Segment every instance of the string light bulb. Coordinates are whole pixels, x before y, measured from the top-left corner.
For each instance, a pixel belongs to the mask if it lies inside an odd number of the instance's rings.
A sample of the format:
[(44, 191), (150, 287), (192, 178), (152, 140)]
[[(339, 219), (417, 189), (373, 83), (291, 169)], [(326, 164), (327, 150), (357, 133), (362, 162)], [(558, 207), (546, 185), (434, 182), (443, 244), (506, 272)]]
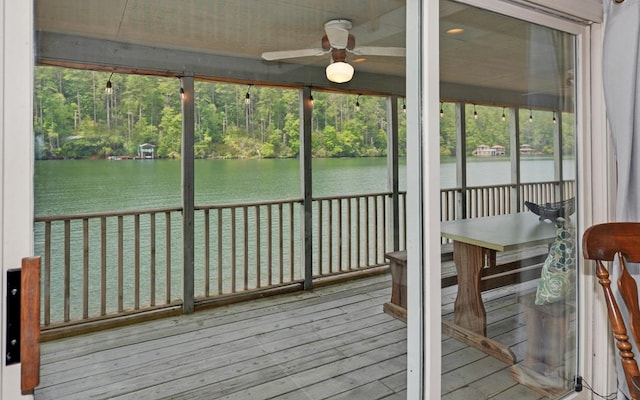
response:
[(106, 93), (110, 95), (113, 91), (111, 79), (113, 75), (113, 71), (110, 75), (108, 80), (106, 84), (105, 91)]
[(506, 119), (505, 111), (505, 107), (503, 107), (502, 117), (501, 115), (502, 122), (503, 121), (507, 120)]
[(440, 106), (440, 117), (442, 118), (444, 115), (443, 107), (443, 103), (441, 101)]
[(406, 104), (403, 100), (402, 112), (406, 114), (407, 110), (406, 109)]
[(358, 95), (356, 102), (355, 108), (358, 113), (360, 110), (360, 106), (359, 99), (360, 95)]
[(183, 87), (181, 85), (180, 90), (180, 94), (182, 99), (186, 98), (185, 97), (185, 92)]
[(314, 99), (312, 94), (310, 94), (309, 99), (311, 105), (312, 107), (314, 103)]
[(478, 120), (476, 119), (478, 119), (478, 115), (476, 111), (476, 106), (474, 103), (474, 119)]
[(553, 114), (553, 124), (556, 124), (557, 122), (556, 115), (556, 111), (554, 111)]
[(245, 95), (245, 103), (246, 105), (250, 105), (251, 102), (250, 97), (249, 91), (251, 87), (251, 85), (249, 85), (247, 89), (247, 91)]
[(530, 112), (529, 119), (530, 124), (533, 120), (532, 111), (533, 110), (529, 109)]

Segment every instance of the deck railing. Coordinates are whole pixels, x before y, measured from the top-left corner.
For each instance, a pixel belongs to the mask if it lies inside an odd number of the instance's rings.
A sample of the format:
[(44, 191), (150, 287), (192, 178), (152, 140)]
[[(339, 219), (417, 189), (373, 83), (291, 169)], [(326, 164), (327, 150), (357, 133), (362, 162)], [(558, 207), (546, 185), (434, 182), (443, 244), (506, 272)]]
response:
[[(524, 202), (528, 201), (540, 204), (555, 202), (570, 198), (575, 196), (575, 181), (564, 181), (561, 186), (557, 181), (549, 181), (545, 182), (525, 183), (519, 185), (513, 184), (467, 187), (463, 195), (462, 188), (441, 189), (441, 221), (447, 221), (462, 218), (473, 218), (525, 211)], [(461, 204), (465, 204), (464, 210)]]
[[(101, 213), (35, 217), (35, 253), (43, 257), (42, 324), (45, 329), (181, 304), (183, 282), (182, 269), (183, 245), (181, 208), (165, 208), (114, 213)], [(195, 207), (194, 230), (194, 281), (195, 296), (198, 301), (229, 295), (303, 282), (301, 251), (304, 237), (301, 230), (302, 199), (277, 201)], [(317, 198), (313, 200), (313, 278), (360, 270), (385, 264), (384, 254), (389, 250), (388, 228), (391, 200), (390, 192), (359, 195)], [(401, 216), (404, 220), (405, 193), (400, 193)], [(403, 233), (399, 245), (404, 246), (405, 237)]]
[[(34, 222), (35, 240), (35, 254), (42, 256), (42, 326), (48, 329), (176, 306), (182, 304), (183, 286), (182, 208), (157, 209), (106, 213), (36, 217)], [(301, 224), (303, 209), (301, 198), (268, 202), (202, 206), (195, 207), (194, 230), (194, 285), (196, 302), (288, 285), (301, 285), (304, 278), (302, 251), (304, 240)], [(370, 194), (313, 198), (313, 279), (386, 265), (384, 254), (392, 249), (392, 193)], [(472, 217), (513, 212), (510, 199), (513, 188), (510, 184), (490, 187), (467, 188), (467, 215)], [(552, 183), (545, 182), (520, 186), (522, 201), (550, 202), (560, 200), (553, 196)], [(442, 190), (441, 207), (443, 220), (460, 218), (461, 189)], [(399, 193), (398, 249), (404, 249), (406, 241), (406, 193)], [(573, 195), (573, 184), (568, 184), (563, 189), (565, 198)]]

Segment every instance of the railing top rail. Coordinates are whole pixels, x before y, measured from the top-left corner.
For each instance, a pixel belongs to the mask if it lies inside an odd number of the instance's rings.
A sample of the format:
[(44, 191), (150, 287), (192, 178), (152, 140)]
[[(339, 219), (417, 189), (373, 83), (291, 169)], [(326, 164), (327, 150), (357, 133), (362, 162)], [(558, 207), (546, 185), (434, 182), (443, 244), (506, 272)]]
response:
[[(552, 184), (556, 184), (570, 182), (576, 182), (572, 178), (571, 180), (566, 180), (560, 181), (556, 180), (548, 181), (521, 182), (520, 185), (533, 185)], [(472, 190), (479, 189), (491, 188), (512, 187), (516, 186), (516, 183), (507, 183), (505, 184), (484, 185), (480, 186), (467, 186), (467, 188)], [(463, 189), (459, 186), (455, 187), (441, 188), (441, 191), (459, 191)]]
[(198, 205), (193, 208), (196, 210), (204, 210), (233, 208), (244, 207), (251, 207), (260, 206), (281, 204), (290, 203), (302, 203), (303, 199), (301, 198), (296, 198), (292, 199), (288, 199), (267, 201), (260, 202), (238, 203), (219, 204), (213, 205)]
[(148, 214), (171, 212), (181, 212), (183, 207), (170, 207), (168, 208), (164, 208), (144, 209), (124, 211), (114, 212), (81, 213), (81, 214), (54, 215), (48, 216), (38, 216), (34, 217), (34, 222), (49, 222), (61, 220), (71, 220), (95, 218), (124, 216)]
[[(350, 195), (332, 196), (325, 196), (313, 197), (313, 201), (337, 200), (344, 199), (349, 199), (366, 197), (387, 196), (393, 195), (391, 191), (387, 191), (385, 192), (370, 193), (354, 194)], [(407, 192), (399, 191), (401, 195)]]

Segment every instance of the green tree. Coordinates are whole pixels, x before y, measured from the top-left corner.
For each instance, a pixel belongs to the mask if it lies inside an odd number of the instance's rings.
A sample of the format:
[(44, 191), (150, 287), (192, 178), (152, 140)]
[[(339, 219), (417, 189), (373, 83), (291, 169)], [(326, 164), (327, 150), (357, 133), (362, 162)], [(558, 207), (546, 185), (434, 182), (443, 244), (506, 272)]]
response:
[(161, 122), (159, 126), (160, 130), (160, 136), (157, 151), (158, 157), (165, 158), (179, 159), (181, 154), (181, 148), (182, 128), (181, 115), (176, 112), (174, 108), (167, 106), (163, 109)]

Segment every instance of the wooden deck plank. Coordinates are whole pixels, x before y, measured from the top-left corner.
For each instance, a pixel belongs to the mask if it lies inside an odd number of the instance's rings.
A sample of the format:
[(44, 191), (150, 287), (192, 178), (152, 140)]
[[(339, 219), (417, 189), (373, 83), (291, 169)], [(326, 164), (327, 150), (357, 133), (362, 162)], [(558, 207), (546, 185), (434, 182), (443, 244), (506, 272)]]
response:
[(374, 381), (364, 385), (359, 386), (328, 398), (326, 400), (350, 400), (357, 399), (378, 400), (394, 394), (394, 392), (379, 381)]
[[(320, 288), (309, 292), (290, 294), (200, 311), (196, 313), (44, 343), (41, 384), (35, 391), (35, 400), (58, 399), (185, 399), (194, 400), (217, 399), (234, 400), (285, 399), (376, 399), (393, 400), (406, 398), (406, 325), (382, 312), (382, 304), (389, 299), (391, 288), (389, 274)], [(539, 395), (512, 380), (506, 365), (443, 335), (442, 344), (443, 366), (443, 398), (479, 398), (479, 392), (503, 398), (540, 399)], [(492, 337), (517, 349), (519, 359), (523, 353), (526, 335), (521, 309), (513, 290), (498, 289), (484, 294), (488, 316), (488, 332)], [(455, 288), (445, 288), (443, 292), (443, 304), (455, 298)], [(451, 314), (445, 310), (443, 314), (446, 319)]]

